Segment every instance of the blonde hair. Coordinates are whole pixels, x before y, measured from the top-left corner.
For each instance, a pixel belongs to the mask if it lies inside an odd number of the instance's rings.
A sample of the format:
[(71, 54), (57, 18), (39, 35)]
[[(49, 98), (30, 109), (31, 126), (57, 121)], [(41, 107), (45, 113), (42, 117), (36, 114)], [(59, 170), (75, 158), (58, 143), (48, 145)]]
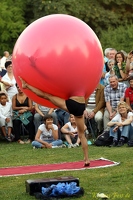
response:
[(118, 110), (120, 106), (122, 105), (126, 106), (124, 107), (127, 108), (128, 111), (129, 107), (127, 103), (123, 101), (120, 101), (117, 106)]

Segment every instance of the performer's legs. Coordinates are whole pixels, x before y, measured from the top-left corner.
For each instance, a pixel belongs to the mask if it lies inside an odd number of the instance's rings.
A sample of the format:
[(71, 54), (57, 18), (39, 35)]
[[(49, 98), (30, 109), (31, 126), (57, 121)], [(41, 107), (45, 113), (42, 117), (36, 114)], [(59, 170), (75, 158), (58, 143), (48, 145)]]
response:
[(89, 164), (90, 162), (88, 156), (88, 146), (86, 138), (84, 132), (84, 117), (82, 116), (80, 117), (75, 117), (75, 119), (78, 131), (78, 135), (80, 139), (84, 155), (85, 163), (85, 164)]
[(30, 90), (38, 96), (44, 99), (48, 100), (56, 106), (68, 112), (69, 112), (66, 106), (65, 100), (59, 97), (55, 96), (52, 95), (44, 92), (32, 86), (27, 83), (21, 78), (20, 79), (22, 83), (22, 88), (24, 89), (28, 89)]

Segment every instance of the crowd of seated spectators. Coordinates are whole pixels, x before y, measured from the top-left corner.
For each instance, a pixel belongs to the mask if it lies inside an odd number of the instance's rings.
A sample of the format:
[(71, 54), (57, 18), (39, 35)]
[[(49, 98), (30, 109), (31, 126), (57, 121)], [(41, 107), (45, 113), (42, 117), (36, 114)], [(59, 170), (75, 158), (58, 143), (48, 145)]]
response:
[[(0, 93), (0, 123), (1, 133), (4, 138), (9, 142), (16, 141), (20, 144), (30, 143), (39, 145), (43, 147), (61, 146), (62, 144), (61, 140), (66, 140), (69, 148), (73, 147), (77, 147), (80, 145), (80, 141), (77, 135), (76, 125), (74, 121), (74, 117), (65, 111), (60, 109), (49, 108), (38, 104), (27, 97), (21, 90), (17, 84), (15, 78), (13, 74), (11, 56), (10, 58), (9, 52), (5, 51), (3, 56), (1, 60), (0, 69), (0, 76), (1, 74), (0, 83), (1, 90)], [(105, 129), (109, 129), (111, 137), (113, 137), (114, 131), (115, 133), (118, 129), (121, 134), (123, 134), (122, 130), (128, 128), (128, 135), (120, 135), (120, 141), (116, 140), (116, 136), (113, 142), (115, 147), (116, 145), (120, 146), (130, 139), (132, 130), (133, 114), (133, 51), (131, 51), (127, 54), (123, 51), (118, 51), (113, 48), (107, 48), (104, 53), (105, 53), (103, 70), (100, 82), (96, 87), (94, 91), (86, 101), (86, 109), (84, 112), (85, 124), (92, 119), (94, 120), (97, 125), (97, 135), (101, 134)], [(46, 145), (43, 145), (45, 142), (39, 144), (41, 135), (43, 131), (41, 125), (46, 123), (47, 119), (44, 118), (48, 115), (52, 116), (52, 121), (53, 127), (57, 126), (58, 138), (56, 133), (53, 137), (58, 141), (51, 141), (59, 145), (54, 145), (50, 143)], [(121, 105), (120, 102), (125, 102), (126, 111), (125, 114), (125, 122), (130, 114), (130, 120), (128, 119), (129, 123), (123, 122), (123, 118), (118, 121), (115, 125), (114, 120), (116, 120), (118, 115), (122, 116), (119, 105)], [(24, 137), (22, 140), (22, 134), (26, 135), (26, 141)], [(119, 123), (120, 127), (117, 125)]]

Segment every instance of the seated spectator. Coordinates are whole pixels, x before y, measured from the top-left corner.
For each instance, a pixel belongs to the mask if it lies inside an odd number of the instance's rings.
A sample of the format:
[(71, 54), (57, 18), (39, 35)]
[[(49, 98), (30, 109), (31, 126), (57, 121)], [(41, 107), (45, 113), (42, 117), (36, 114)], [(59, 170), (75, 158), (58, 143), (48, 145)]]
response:
[(38, 128), (43, 122), (43, 117), (48, 114), (51, 114), (53, 118), (53, 123), (57, 125), (58, 123), (58, 121), (56, 113), (54, 112), (54, 108), (51, 108), (40, 105), (36, 103), (35, 103), (34, 107), (35, 109), (34, 120), (35, 128), (35, 132), (37, 132)]
[(12, 100), (12, 97), (18, 92), (16, 86), (16, 81), (13, 74), (12, 63), (11, 61), (7, 61), (5, 64), (5, 67), (7, 71), (7, 73), (2, 77), (1, 81), (1, 83), (2, 81), (5, 86), (5, 90), (6, 90), (10, 100)]
[(123, 101), (123, 99), (124, 101), (125, 91), (127, 87), (127, 85), (123, 83), (118, 82), (118, 77), (115, 75), (111, 75), (109, 78), (109, 80), (110, 84), (105, 87), (104, 90), (104, 94), (105, 98), (106, 106), (104, 113), (104, 131), (107, 127), (107, 125), (109, 121), (113, 119), (113, 118), (117, 113), (117, 103), (118, 105), (119, 101)]
[(133, 76), (130, 76), (128, 79), (130, 85), (131, 86), (127, 88), (125, 92), (125, 98), (126, 102), (129, 107), (129, 109), (132, 113), (133, 111)]
[(105, 56), (104, 59), (104, 63), (103, 72), (101, 77), (100, 84), (104, 85), (105, 77), (106, 73), (109, 72), (109, 68), (107, 62), (109, 61), (107, 60), (114, 59), (115, 59), (115, 54), (117, 53), (116, 49), (112, 48), (106, 48), (104, 52)]
[[(33, 115), (31, 111), (32, 111), (32, 102), (19, 87), (20, 86), (16, 85), (18, 90), (18, 94), (14, 95), (12, 101), (12, 108), (14, 113), (13, 120), (13, 131), (15, 136), (15, 140), (20, 144), (29, 143), (34, 140), (35, 132), (33, 120)], [(25, 114), (25, 118), (27, 116), (28, 123), (29, 124), (25, 125), (27, 132), (28, 130), (29, 137), (27, 141), (25, 142), (21, 140), (21, 131), (22, 123), (23, 123), (19, 117), (20, 115), (20, 118), (23, 115)]]
[[(11, 102), (8, 102), (7, 99), (7, 95), (4, 93), (0, 93), (0, 125), (2, 132), (2, 133), (7, 141), (11, 142), (14, 138), (13, 134), (12, 133), (12, 125), (13, 127), (12, 122), (12, 106)], [(6, 133), (6, 129), (7, 127), (7, 131)]]
[(105, 64), (104, 64), (102, 73), (100, 81), (101, 86), (102, 85), (104, 85), (105, 77), (106, 73), (107, 73)]
[(48, 114), (43, 117), (44, 123), (39, 126), (36, 134), (35, 139), (32, 143), (32, 146), (35, 148), (52, 148), (63, 147), (62, 144), (63, 143), (62, 140), (58, 139), (58, 126), (54, 124), (53, 123), (53, 119), (52, 115)]
[(109, 69), (109, 70), (110, 71), (105, 74), (104, 85), (106, 85), (104, 86), (109, 85), (109, 79), (110, 75), (114, 75), (115, 74), (114, 69), (113, 69), (115, 64), (115, 60), (112, 59), (108, 60), (107, 64)]
[(115, 74), (118, 78), (119, 83), (120, 82), (123, 82), (128, 85), (127, 77), (126, 68), (125, 58), (123, 53), (119, 51), (119, 52), (116, 53), (115, 58), (115, 65), (113, 69), (114, 69)]
[(0, 61), (0, 76), (3, 77), (6, 73), (7, 72), (5, 66), (6, 61), (9, 59), (10, 55), (8, 51), (5, 51), (3, 56)]
[(94, 118), (95, 122), (96, 120), (98, 131), (98, 135), (102, 132), (103, 128), (103, 115), (105, 107), (104, 89), (104, 86), (100, 84), (98, 84), (97, 88), (95, 90), (92, 94), (87, 101), (88, 103), (85, 111), (84, 112), (84, 116), (85, 118), (90, 120), (90, 119)]
[[(68, 148), (79, 147), (80, 141), (79, 136), (78, 138), (77, 126), (75, 120), (74, 115), (70, 114), (69, 121), (70, 122), (67, 122), (61, 129), (61, 131), (64, 135), (65, 133), (65, 138), (68, 143)], [(84, 131), (85, 131), (87, 127), (84, 125)]]
[(3, 81), (2, 82), (2, 77), (0, 77), (0, 90), (7, 93), (6, 88), (10, 87), (12, 85), (10, 83)]
[(126, 64), (126, 70), (128, 75), (131, 75), (129, 74), (131, 69), (132, 71), (133, 69), (133, 50), (129, 52), (127, 57)]
[(128, 112), (128, 105), (123, 101), (122, 101), (118, 103), (118, 112), (116, 116), (107, 124), (107, 125), (112, 128), (110, 128), (110, 136), (113, 137), (113, 146), (118, 146), (118, 147), (122, 146), (128, 141), (129, 137), (130, 130), (131, 124), (133, 121), (133, 114), (132, 112)]

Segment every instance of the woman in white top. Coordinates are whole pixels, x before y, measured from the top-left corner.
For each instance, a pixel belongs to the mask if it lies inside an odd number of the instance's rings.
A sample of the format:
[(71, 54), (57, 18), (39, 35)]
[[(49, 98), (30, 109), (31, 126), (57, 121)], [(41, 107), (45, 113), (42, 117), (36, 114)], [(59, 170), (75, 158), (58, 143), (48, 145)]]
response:
[[(78, 147), (80, 143), (80, 140), (78, 136), (77, 127), (75, 120), (74, 115), (70, 114), (69, 121), (70, 122), (68, 122), (61, 128), (61, 132), (65, 134), (65, 138), (68, 143), (68, 148)], [(84, 125), (84, 131), (85, 131), (87, 127)]]
[(107, 125), (112, 128), (110, 128), (110, 136), (113, 137), (113, 146), (117, 146), (119, 147), (124, 145), (124, 143), (126, 143), (129, 138), (130, 128), (131, 130), (131, 125), (133, 122), (133, 114), (132, 112), (128, 112), (129, 108), (127, 104), (125, 103), (127, 102), (121, 101), (118, 103), (118, 113)]
[(1, 82), (2, 80), (5, 87), (5, 89), (7, 92), (9, 99), (12, 100), (12, 98), (16, 93), (17, 95), (18, 91), (16, 85), (16, 81), (13, 74), (12, 63), (11, 61), (7, 61), (5, 64), (5, 69), (6, 67), (7, 73), (2, 77)]
[(37, 133), (36, 134), (35, 139), (32, 143), (32, 146), (36, 148), (51, 148), (62, 147), (62, 142), (63, 144), (62, 140), (58, 139), (58, 129), (57, 125), (53, 124), (53, 119), (52, 115), (48, 114), (44, 116), (44, 123), (39, 126), (38, 129)]

